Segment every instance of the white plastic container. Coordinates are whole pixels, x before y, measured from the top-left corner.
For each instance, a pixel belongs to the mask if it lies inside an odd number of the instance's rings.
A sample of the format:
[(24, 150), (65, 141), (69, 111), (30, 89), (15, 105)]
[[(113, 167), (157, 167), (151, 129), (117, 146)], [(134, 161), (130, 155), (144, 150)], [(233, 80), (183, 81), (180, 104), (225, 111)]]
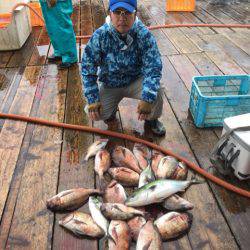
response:
[[(26, 7), (20, 6), (14, 11), (14, 15), (11, 23), (5, 28), (0, 28), (0, 51), (20, 49), (23, 45), (27, 39), (31, 32), (32, 28), (31, 29), (30, 18), (29, 9)], [(30, 2), (26, 0), (0, 0), (0, 14), (10, 13), (12, 9), (16, 4), (21, 2), (26, 3)]]
[[(250, 179), (250, 130), (246, 131), (236, 131), (231, 134), (227, 143), (227, 144), (221, 153), (225, 160), (226, 158), (229, 162), (231, 158), (230, 167), (234, 169), (235, 174), (240, 180)], [(231, 129), (242, 127), (250, 126), (250, 113), (240, 115), (224, 119), (222, 135)]]

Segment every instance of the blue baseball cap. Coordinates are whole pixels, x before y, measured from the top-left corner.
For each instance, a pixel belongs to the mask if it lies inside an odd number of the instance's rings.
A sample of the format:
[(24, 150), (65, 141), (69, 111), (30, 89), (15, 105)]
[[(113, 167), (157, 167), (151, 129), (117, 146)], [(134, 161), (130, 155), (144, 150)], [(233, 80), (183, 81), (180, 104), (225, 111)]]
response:
[(137, 7), (137, 0), (110, 0), (109, 3), (109, 8), (112, 12), (119, 8), (121, 8), (125, 9), (130, 12), (132, 13)]

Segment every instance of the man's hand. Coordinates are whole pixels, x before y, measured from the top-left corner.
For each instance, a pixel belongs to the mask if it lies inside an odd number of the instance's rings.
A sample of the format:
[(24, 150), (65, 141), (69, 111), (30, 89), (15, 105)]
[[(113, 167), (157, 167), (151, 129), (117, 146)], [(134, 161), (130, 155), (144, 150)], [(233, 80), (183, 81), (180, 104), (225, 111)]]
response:
[(152, 104), (144, 101), (139, 101), (137, 109), (138, 116), (138, 120), (144, 120), (148, 119), (149, 116), (152, 110)]
[(88, 113), (91, 120), (96, 121), (100, 120), (100, 115), (102, 107), (100, 102), (95, 103), (91, 104), (88, 107)]
[(56, 5), (57, 1), (58, 0), (47, 0), (47, 3), (49, 7), (54, 7)]

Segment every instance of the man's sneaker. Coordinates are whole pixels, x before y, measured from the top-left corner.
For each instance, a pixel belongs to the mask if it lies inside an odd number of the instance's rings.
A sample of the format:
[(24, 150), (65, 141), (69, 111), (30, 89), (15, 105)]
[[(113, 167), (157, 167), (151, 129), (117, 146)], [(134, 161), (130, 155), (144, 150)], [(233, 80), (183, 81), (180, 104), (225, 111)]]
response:
[(58, 56), (55, 56), (53, 55), (48, 57), (48, 62), (50, 63), (54, 63), (62, 60), (62, 57)]
[(145, 123), (146, 126), (150, 127), (150, 128), (154, 134), (160, 136), (164, 136), (166, 134), (166, 130), (163, 124), (157, 119), (153, 120), (146, 120)]
[(69, 68), (75, 65), (76, 63), (77, 62), (72, 63), (66, 62), (62, 63), (61, 62), (58, 66), (58, 69), (61, 70)]

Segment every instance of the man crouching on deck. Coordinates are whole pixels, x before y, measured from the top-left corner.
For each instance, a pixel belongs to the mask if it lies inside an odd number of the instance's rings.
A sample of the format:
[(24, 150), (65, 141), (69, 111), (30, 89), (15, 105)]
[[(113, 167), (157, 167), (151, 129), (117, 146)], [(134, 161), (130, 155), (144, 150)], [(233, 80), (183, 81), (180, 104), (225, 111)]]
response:
[(109, 5), (110, 16), (107, 17), (105, 24), (95, 31), (85, 48), (82, 61), (82, 72), (84, 88), (84, 93), (88, 102), (87, 109), (90, 119), (95, 121), (101, 119), (108, 124), (116, 119), (116, 113), (119, 102), (125, 97), (139, 99), (137, 110), (139, 120), (145, 120), (146, 125), (150, 127), (153, 133), (161, 136), (166, 134), (163, 124), (157, 119), (161, 116), (163, 103), (162, 96), (162, 91), (160, 87), (160, 83), (162, 67), (161, 57), (154, 37), (136, 16), (137, 0), (110, 0)]

